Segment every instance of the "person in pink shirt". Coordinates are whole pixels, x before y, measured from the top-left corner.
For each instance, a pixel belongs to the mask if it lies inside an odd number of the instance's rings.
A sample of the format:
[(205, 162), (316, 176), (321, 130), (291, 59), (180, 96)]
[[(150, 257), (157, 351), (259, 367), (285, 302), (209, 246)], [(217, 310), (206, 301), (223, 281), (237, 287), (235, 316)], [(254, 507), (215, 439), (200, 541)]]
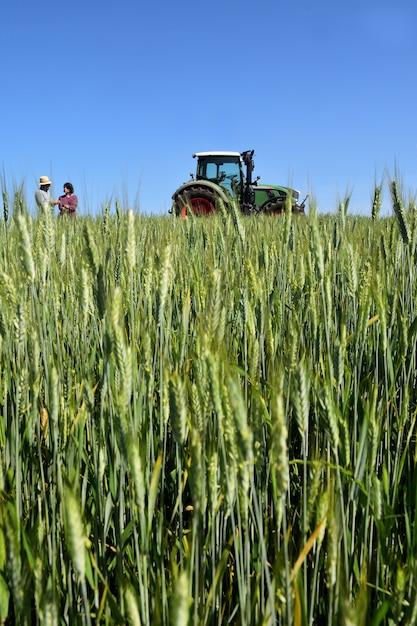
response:
[(75, 217), (78, 204), (78, 199), (74, 192), (74, 186), (68, 182), (63, 185), (64, 194), (59, 197), (55, 202), (58, 206), (61, 215), (67, 215), (70, 217)]

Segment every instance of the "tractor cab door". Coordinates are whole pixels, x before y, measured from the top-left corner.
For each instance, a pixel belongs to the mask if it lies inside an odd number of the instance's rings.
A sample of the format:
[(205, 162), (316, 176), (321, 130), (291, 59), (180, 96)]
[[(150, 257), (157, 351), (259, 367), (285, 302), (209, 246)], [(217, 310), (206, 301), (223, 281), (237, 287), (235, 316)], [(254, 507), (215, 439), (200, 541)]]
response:
[(243, 189), (243, 175), (240, 162), (237, 161), (235, 157), (221, 156), (211, 156), (209, 157), (199, 158), (196, 175), (197, 179), (203, 179), (212, 181), (222, 186), (233, 197), (241, 198)]

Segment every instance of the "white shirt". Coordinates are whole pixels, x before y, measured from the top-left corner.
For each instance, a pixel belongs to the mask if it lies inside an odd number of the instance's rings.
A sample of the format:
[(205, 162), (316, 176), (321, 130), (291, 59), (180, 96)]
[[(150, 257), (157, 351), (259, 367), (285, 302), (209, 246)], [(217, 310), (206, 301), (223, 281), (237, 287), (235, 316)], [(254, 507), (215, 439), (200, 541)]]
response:
[(41, 208), (46, 205), (49, 206), (49, 205), (51, 201), (51, 195), (49, 189), (47, 190), (40, 188), (35, 193), (35, 199), (37, 204), (39, 208)]

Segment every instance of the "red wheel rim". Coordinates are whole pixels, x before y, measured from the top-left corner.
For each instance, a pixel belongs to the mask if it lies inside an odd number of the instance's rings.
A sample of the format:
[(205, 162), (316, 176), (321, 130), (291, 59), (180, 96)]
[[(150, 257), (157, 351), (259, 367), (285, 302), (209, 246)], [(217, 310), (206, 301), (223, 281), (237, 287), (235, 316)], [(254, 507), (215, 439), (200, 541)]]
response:
[(190, 205), (191, 209), (195, 215), (207, 215), (215, 213), (215, 208), (212, 203), (208, 200), (204, 198), (194, 198), (190, 200)]

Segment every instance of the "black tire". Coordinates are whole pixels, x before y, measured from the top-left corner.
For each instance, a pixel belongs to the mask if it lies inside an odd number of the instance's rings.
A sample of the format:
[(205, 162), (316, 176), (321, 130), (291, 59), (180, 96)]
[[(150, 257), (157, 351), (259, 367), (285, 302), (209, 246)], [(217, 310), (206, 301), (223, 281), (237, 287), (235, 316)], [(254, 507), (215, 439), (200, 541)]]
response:
[(202, 216), (215, 214), (217, 210), (218, 197), (213, 190), (200, 186), (196, 186), (180, 192), (175, 200), (175, 214), (178, 216), (185, 217), (190, 210), (195, 216)]
[[(281, 200), (273, 201), (265, 206), (264, 205), (262, 212), (268, 215), (278, 215), (286, 212), (286, 200), (284, 199)], [(303, 208), (296, 204), (292, 204), (292, 214), (300, 214), (305, 215)]]
[(294, 214), (298, 214), (303, 215), (305, 216), (305, 212), (303, 207), (299, 205), (296, 204), (292, 206), (292, 211)]
[(267, 215), (277, 215), (283, 213), (285, 213), (286, 207), (286, 202), (285, 198), (277, 200), (273, 201), (272, 201), (265, 206), (262, 207), (262, 213), (265, 213)]

